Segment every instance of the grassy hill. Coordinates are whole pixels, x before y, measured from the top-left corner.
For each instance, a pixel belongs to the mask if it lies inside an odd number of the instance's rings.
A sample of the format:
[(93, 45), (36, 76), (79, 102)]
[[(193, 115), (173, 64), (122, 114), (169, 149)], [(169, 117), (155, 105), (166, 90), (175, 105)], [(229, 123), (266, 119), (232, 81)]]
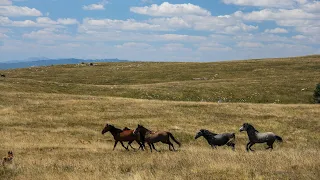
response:
[[(320, 56), (310, 56), (293, 58), (207, 63), (155, 63), (148, 62), (100, 63), (96, 66), (67, 65), (0, 71), (6, 78), (0, 78), (1, 95), (0, 100), (0, 155), (5, 155), (8, 150), (13, 150), (15, 157), (14, 167), (0, 169), (0, 179), (157, 179), (319, 179), (320, 175), (320, 119), (320, 105), (311, 104), (313, 90), (320, 79)], [(153, 130), (168, 130), (183, 144), (178, 152), (168, 152), (168, 145), (156, 144), (161, 153), (125, 151), (120, 145), (112, 152), (113, 140), (111, 134), (101, 135), (101, 131), (106, 122), (111, 123), (121, 128), (126, 127), (134, 128), (140, 123)], [(271, 131), (283, 137), (284, 143), (275, 143), (275, 148), (272, 152), (264, 150), (265, 145), (254, 145), (255, 153), (246, 153), (247, 134), (238, 132), (243, 122), (252, 123), (260, 132)], [(228, 132), (236, 132), (236, 152), (231, 151), (228, 147), (220, 147), (216, 150), (209, 147), (204, 139), (193, 140), (195, 135), (201, 127), (217, 133)], [(216, 103), (220, 100), (226, 103)]]
[(269, 103), (311, 103), (313, 91), (316, 85), (320, 80), (320, 56), (307, 56), (294, 58), (238, 61), (207, 63), (163, 63), (149, 62), (107, 63), (98, 63), (97, 66), (75, 65), (63, 65), (23, 69), (19, 69), (4, 71), (0, 71), (8, 76), (5, 80), (1, 80), (0, 88), (9, 91), (15, 91), (47, 93), (56, 93), (84, 95), (123, 97), (138, 99), (150, 99), (184, 101), (194, 101), (217, 102), (217, 101), (232, 102)]

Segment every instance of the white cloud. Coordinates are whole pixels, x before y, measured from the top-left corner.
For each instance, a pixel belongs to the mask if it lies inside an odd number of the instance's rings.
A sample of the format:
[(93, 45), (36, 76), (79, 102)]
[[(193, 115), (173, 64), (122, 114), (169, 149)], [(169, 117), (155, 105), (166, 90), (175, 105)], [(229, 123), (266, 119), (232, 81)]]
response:
[(208, 16), (212, 14), (209, 11), (202, 8), (196, 5), (190, 4), (191, 3), (185, 4), (171, 4), (167, 2), (163, 2), (161, 5), (153, 4), (151, 6), (139, 7), (131, 7), (130, 10), (131, 12), (152, 16), (162, 16), (167, 17), (174, 16), (193, 15)]
[(84, 5), (82, 8), (85, 10), (105, 10), (105, 5), (108, 4), (108, 1), (105, 0), (101, 2), (96, 4)]
[(34, 8), (25, 7), (15, 6), (0, 6), (0, 15), (10, 17), (27, 16), (42, 16), (42, 13), (38, 10)]
[(252, 48), (256, 48), (263, 47), (263, 44), (256, 42), (238, 42), (237, 45), (239, 47)]
[(314, 1), (303, 5), (302, 8), (304, 10), (308, 12), (310, 12), (319, 13), (320, 11), (320, 1)]
[(275, 20), (282, 20), (289, 19), (287, 20), (296, 19), (316, 19), (320, 17), (319, 15), (311, 13), (306, 12), (300, 9), (293, 9), (289, 10), (285, 9), (262, 9), (264, 10), (249, 12), (251, 13), (244, 13), (240, 11), (238, 11), (234, 13), (235, 17), (241, 18), (245, 20), (252, 21), (256, 21)]
[(104, 5), (100, 4), (92, 4), (90, 5), (84, 5), (83, 8), (85, 10), (104, 10), (104, 8), (105, 10)]
[(32, 31), (31, 33), (27, 33), (23, 34), (23, 38), (33, 39), (44, 40), (61, 40), (66, 41), (71, 40), (71, 36), (64, 33), (57, 29), (53, 28), (46, 28), (36, 31)]
[(197, 45), (198, 49), (198, 51), (230, 51), (233, 49), (229, 47), (218, 43), (212, 42), (208, 42), (206, 43), (202, 43)]
[(153, 47), (149, 44), (145, 43), (129, 42), (125, 42), (127, 43), (123, 43), (122, 45), (117, 45), (114, 47), (119, 48), (130, 48), (130, 49), (134, 48), (141, 49), (141, 48), (145, 49)]
[(222, 1), (226, 4), (232, 4), (242, 6), (252, 6), (263, 7), (267, 7), (290, 8), (294, 7), (298, 4), (303, 4), (307, 1), (305, 0), (224, 0)]
[(82, 25), (80, 26), (80, 30), (86, 31), (91, 30), (95, 30), (102, 31), (106, 29), (121, 30), (146, 30), (146, 31), (150, 30), (155, 31), (166, 31), (170, 30), (166, 28), (162, 28), (160, 25), (148, 24), (150, 23), (139, 22), (133, 19), (123, 20), (102, 19), (97, 19), (85, 18)]
[(75, 19), (68, 19), (70, 18), (64, 19), (59, 19), (56, 21), (53, 20), (47, 17), (40, 17), (36, 18), (36, 21), (29, 20), (19, 21), (13, 21), (11, 20), (7, 17), (1, 17), (0, 15), (0, 25), (11, 27), (9, 26), (18, 27), (43, 27), (60, 28), (65, 27), (61, 25), (70, 25), (77, 22)]
[(173, 34), (165, 34), (161, 35), (154, 35), (154, 38), (158, 40), (162, 40), (160, 39), (167, 41), (183, 41), (187, 42), (187, 41), (191, 42), (202, 41), (206, 40), (206, 37), (204, 36), (193, 36), (189, 35)]
[[(244, 13), (240, 11), (235, 12), (233, 15), (236, 18), (242, 19), (246, 21), (253, 21), (258, 22), (269, 21), (273, 21), (280, 26), (289, 26), (294, 27), (297, 32), (308, 34), (312, 34), (316, 35), (319, 34), (320, 24), (319, 17), (320, 19), (320, 13), (318, 13), (308, 12), (303, 9), (262, 9), (264, 10), (249, 12), (251, 13)], [(305, 6), (309, 4), (305, 4), (304, 6)]]
[(5, 34), (0, 32), (0, 39), (8, 38), (9, 37)]
[(1, 6), (4, 5), (12, 5), (12, 1), (8, 0), (0, 0), (0, 4)]
[(148, 21), (149, 23), (154, 24), (160, 25), (162, 27), (167, 27), (169, 29), (177, 29), (188, 28), (192, 27), (192, 24), (188, 22), (184, 19), (180, 17), (174, 17), (170, 18), (155, 18)]
[(192, 51), (192, 49), (184, 47), (184, 44), (178, 43), (168, 43), (170, 44), (165, 44), (162, 48), (161, 46), (161, 50), (168, 51), (175, 51), (173, 52), (182, 51)]
[(268, 33), (288, 33), (288, 31), (286, 29), (282, 28), (277, 28), (273, 29), (266, 29), (265, 32)]
[(307, 39), (307, 37), (302, 35), (298, 35), (291, 37), (295, 39), (302, 40)]
[(78, 24), (79, 23), (76, 19), (68, 18), (59, 18), (57, 21), (59, 24), (68, 25)]

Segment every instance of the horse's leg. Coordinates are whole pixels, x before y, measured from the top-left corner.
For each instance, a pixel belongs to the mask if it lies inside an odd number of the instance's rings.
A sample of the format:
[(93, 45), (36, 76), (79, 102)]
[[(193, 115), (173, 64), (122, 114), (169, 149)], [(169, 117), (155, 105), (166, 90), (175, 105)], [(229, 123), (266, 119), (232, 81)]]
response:
[(249, 150), (248, 146), (252, 143), (250, 142), (248, 142), (246, 146), (246, 150), (249, 151)]
[(256, 143), (252, 143), (252, 141), (249, 147), (250, 150), (253, 151), (255, 151), (250, 148)]
[(169, 141), (168, 140), (169, 144), (169, 151), (170, 149), (170, 145), (173, 149), (173, 151), (176, 151), (174, 147), (173, 143), (172, 143)]
[(228, 142), (226, 145), (232, 148), (233, 152), (235, 149), (235, 143), (232, 142)]
[(134, 150), (137, 150), (130, 144), (134, 141), (131, 141), (128, 143), (127, 150), (129, 146)]
[(150, 143), (148, 143), (151, 153), (152, 151), (152, 147)]
[(211, 143), (211, 147), (215, 149), (217, 149), (216, 145), (212, 144)]
[(156, 149), (153, 143), (151, 144), (153, 148), (155, 151), (160, 152), (160, 151)]
[(138, 151), (139, 150), (141, 149), (143, 152), (145, 150), (145, 146), (142, 142), (138, 141), (136, 141), (139, 145)]
[(269, 149), (273, 150), (273, 142), (267, 142), (268, 147), (265, 149)]
[(121, 145), (128, 151), (130, 150), (126, 147), (124, 145), (122, 141), (120, 141)]
[(119, 141), (115, 141), (115, 143), (113, 149), (114, 150), (118, 142)]

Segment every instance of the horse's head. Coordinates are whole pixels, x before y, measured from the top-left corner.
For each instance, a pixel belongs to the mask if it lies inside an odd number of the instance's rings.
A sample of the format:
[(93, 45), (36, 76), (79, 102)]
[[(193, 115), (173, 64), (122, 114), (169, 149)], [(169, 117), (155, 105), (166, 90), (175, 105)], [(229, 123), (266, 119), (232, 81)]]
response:
[(244, 123), (240, 129), (239, 130), (240, 132), (245, 131), (246, 131), (253, 128), (254, 129), (252, 125), (248, 123)]
[(195, 139), (196, 139), (204, 135), (205, 130), (203, 129), (202, 129), (196, 134)]
[(143, 126), (139, 124), (138, 124), (137, 128), (133, 131), (133, 134), (137, 135), (135, 134), (137, 134), (141, 131), (145, 132), (146, 128)]
[(103, 134), (109, 131), (113, 128), (115, 127), (112, 125), (106, 124), (103, 130), (102, 129), (102, 134)]

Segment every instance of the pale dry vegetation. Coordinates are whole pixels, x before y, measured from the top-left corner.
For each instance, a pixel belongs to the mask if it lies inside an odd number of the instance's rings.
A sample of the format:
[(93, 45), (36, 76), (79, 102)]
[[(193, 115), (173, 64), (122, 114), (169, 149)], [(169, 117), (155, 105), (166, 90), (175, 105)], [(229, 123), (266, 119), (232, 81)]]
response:
[[(8, 78), (0, 81), (1, 92), (0, 101), (0, 155), (5, 156), (8, 150), (14, 151), (14, 166), (10, 168), (0, 168), (0, 179), (124, 179), (319, 179), (320, 175), (320, 119), (320, 110), (319, 105), (311, 104), (262, 104), (170, 101), (139, 99), (135, 97), (128, 98), (107, 96), (103, 92), (105, 85), (98, 84), (64, 83), (58, 74), (57, 79), (44, 80), (54, 75), (44, 73), (40, 75), (36, 73), (24, 80), (22, 72), (29, 72), (34, 70), (20, 70), (11, 70)], [(110, 133), (102, 135), (101, 131), (106, 122), (121, 128), (126, 127), (135, 128), (139, 123), (153, 130), (169, 130), (182, 143), (182, 147), (176, 152), (170, 152), (167, 145), (155, 144), (161, 153), (146, 151), (125, 151), (119, 143), (116, 150), (112, 151), (113, 139)], [(244, 150), (247, 139), (247, 134), (238, 132), (240, 127), (244, 122), (252, 123), (260, 132), (271, 131), (279, 135), (284, 139), (284, 143), (276, 143), (273, 151), (264, 150), (265, 145), (254, 145), (255, 153), (249, 153)], [(228, 132), (236, 132), (236, 152), (227, 147), (220, 147), (216, 150), (210, 148), (206, 141), (202, 138), (194, 140), (195, 135), (201, 127), (217, 133)], [(107, 85), (110, 92), (115, 91), (121, 86), (123, 92), (130, 94), (133, 88), (150, 88), (163, 93), (172, 92), (171, 85), (179, 82), (159, 82), (154, 86), (143, 86), (137, 78), (136, 82), (130, 85), (123, 84), (111, 89), (114, 85)], [(306, 78), (301, 73), (302, 79), (316, 79), (318, 72), (313, 75), (308, 72)], [(110, 63), (102, 66), (118, 66), (122, 65)], [(70, 81), (77, 81), (76, 77), (70, 75)], [(194, 86), (201, 86), (201, 82), (192, 82)], [(63, 65), (58, 67), (59, 71), (64, 69)], [(98, 92), (91, 96), (89, 91)], [(201, 77), (194, 73), (192, 77)], [(17, 77), (11, 77), (15, 72)], [(288, 86), (294, 86), (288, 82)], [(223, 83), (228, 84), (226, 79)], [(147, 80), (142, 78), (141, 82)], [(134, 143), (135, 148), (139, 146)], [(295, 98), (299, 95), (290, 97)]]

